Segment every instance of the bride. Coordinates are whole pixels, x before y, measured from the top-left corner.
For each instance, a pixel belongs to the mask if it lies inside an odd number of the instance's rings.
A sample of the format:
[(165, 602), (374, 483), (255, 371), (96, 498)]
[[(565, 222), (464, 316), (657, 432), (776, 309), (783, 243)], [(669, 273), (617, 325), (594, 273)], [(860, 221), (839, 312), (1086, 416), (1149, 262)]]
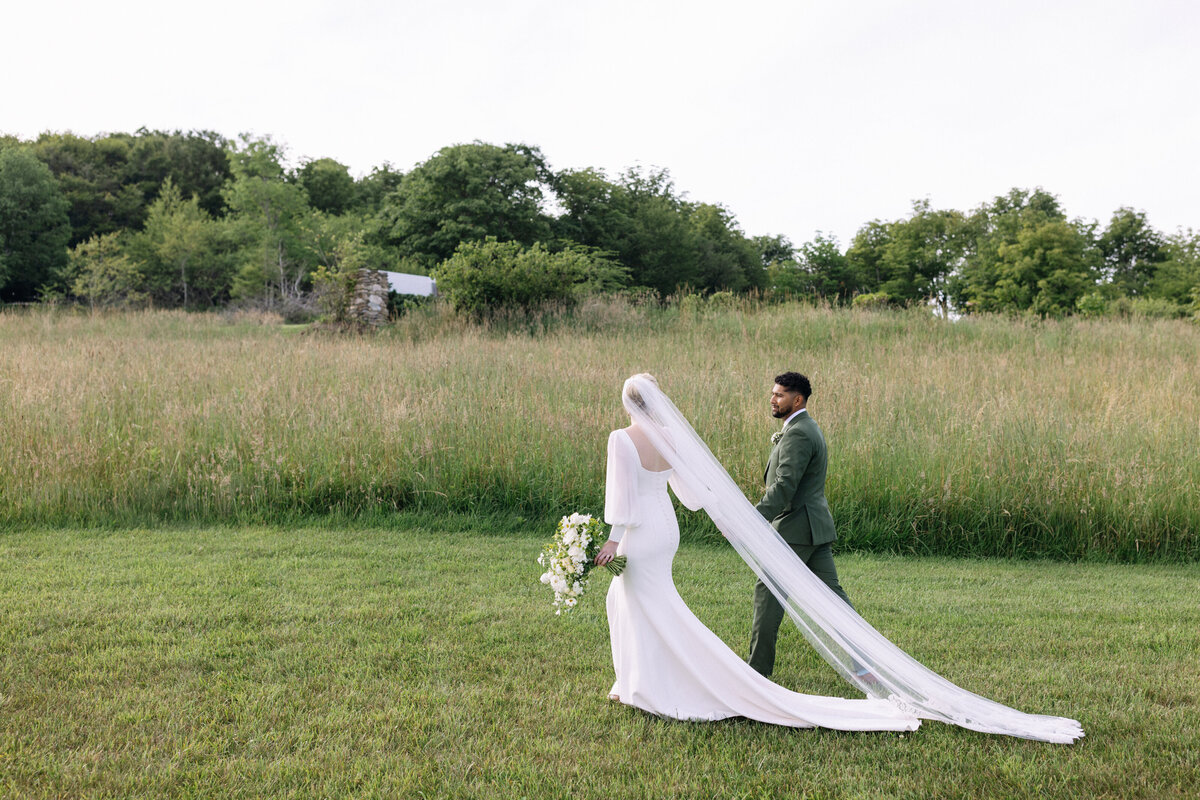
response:
[[(779, 725), (855, 730), (914, 731), (923, 719), (934, 719), (977, 730), (1056, 742), (1072, 742), (1084, 734), (1076, 720), (1023, 713), (965, 691), (924, 667), (887, 640), (814, 576), (748, 501), (650, 375), (642, 373), (625, 381), (622, 401), (632, 425), (609, 434), (605, 518), (613, 530), (595, 562), (605, 564), (616, 555), (627, 555), (627, 567), (610, 585), (607, 607), (616, 680), (609, 697), (657, 715), (684, 720), (715, 720), (738, 716)], [(691, 613), (674, 586), (670, 569), (680, 536), (667, 486), (691, 510), (703, 509), (769, 588), (812, 645), (849, 682), (868, 696), (862, 700), (807, 695), (789, 691), (757, 673)]]

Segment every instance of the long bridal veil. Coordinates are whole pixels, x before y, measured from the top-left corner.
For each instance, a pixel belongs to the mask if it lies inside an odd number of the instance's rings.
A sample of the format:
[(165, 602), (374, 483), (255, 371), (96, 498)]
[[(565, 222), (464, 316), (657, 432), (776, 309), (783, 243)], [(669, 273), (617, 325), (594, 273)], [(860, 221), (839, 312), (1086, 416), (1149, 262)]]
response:
[(751, 568), (773, 592), (805, 637), (842, 677), (869, 696), (892, 700), (921, 718), (941, 721), (974, 730), (1058, 743), (1070, 743), (1084, 735), (1080, 724), (1074, 719), (1025, 713), (964, 690), (925, 667), (884, 637), (813, 575), (744, 495), (677, 408), (649, 376), (637, 375), (625, 381), (623, 396), (624, 407), (675, 472), (675, 477), (697, 506), (701, 506)]

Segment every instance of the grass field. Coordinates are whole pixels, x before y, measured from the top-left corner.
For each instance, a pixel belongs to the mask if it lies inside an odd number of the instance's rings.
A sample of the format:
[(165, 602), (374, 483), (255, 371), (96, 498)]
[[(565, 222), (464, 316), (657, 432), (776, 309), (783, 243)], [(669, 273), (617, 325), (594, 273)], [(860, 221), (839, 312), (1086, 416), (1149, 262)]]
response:
[[(436, 306), (417, 311), (378, 337), (311, 335), (294, 328), (171, 312), (89, 316), (54, 312), (0, 313), (0, 525), (151, 526), (162, 524), (281, 524), (333, 515), (386, 525), (395, 511), (503, 516), (510, 531), (548, 523), (565, 512), (601, 508), (605, 434), (625, 422), (618, 400), (622, 380), (633, 372), (652, 371), (747, 493), (757, 494), (774, 427), (765, 403), (773, 375), (792, 367), (814, 379), (811, 409), (831, 444), (829, 495), (845, 548), (895, 553), (1117, 560), (1197, 560), (1200, 556), (1200, 327), (1186, 322), (970, 319), (951, 324), (919, 313), (858, 313), (793, 305), (678, 311), (596, 299), (575, 314), (470, 326)], [(684, 534), (702, 540), (712, 529), (692, 523)]]
[[(604, 700), (612, 676), (602, 598), (608, 579), (601, 576), (576, 615), (555, 618), (535, 560), (543, 531), (484, 536), (411, 525), (406, 530), (326, 527), (231, 527), (106, 530), (42, 529), (0, 533), (0, 798), (260, 797), (547, 798), (759, 798), (1196, 797), (1200, 789), (1200, 565), (1130, 565), (966, 560), (855, 555), (839, 559), (843, 580), (863, 615), (917, 658), (968, 689), (1027, 710), (1081, 719), (1087, 737), (1072, 747), (990, 736), (931, 722), (907, 735), (783, 729), (739, 720), (705, 725), (663, 721)], [(685, 543), (676, 564), (676, 583), (697, 614), (740, 653), (748, 636), (752, 574), (729, 549)], [(785, 625), (776, 679), (804, 692), (853, 696), (790, 626)]]

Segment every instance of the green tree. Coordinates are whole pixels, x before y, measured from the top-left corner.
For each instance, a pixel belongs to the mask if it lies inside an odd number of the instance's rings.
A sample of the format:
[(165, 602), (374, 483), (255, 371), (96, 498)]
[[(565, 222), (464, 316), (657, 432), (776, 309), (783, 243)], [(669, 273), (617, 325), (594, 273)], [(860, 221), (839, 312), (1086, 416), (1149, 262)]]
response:
[(209, 131), (170, 132), (152, 131), (142, 128), (131, 138), (127, 162), (121, 176), (123, 184), (137, 186), (147, 212), (166, 180), (170, 180), (184, 198), (195, 197), (201, 209), (214, 218), (222, 217), (226, 210), (222, 194), (223, 187), (232, 176), (228, 153), (231, 142), (219, 134)]
[(185, 197), (197, 196), (202, 208), (212, 215), (224, 214), (222, 187), (231, 174), (226, 148), (230, 142), (213, 132), (172, 132), (150, 131), (143, 128), (135, 134), (115, 133), (89, 138), (69, 133), (43, 133), (31, 146), (35, 155), (49, 167), (61, 184), (64, 196), (68, 200), (73, 245), (99, 234), (123, 230), (135, 231), (142, 227), (151, 203), (168, 177)]
[(373, 248), (364, 243), (363, 219), (354, 215), (333, 216), (315, 210), (300, 225), (301, 237), (317, 264), (312, 274), (313, 287), (321, 310), (331, 320), (341, 322), (347, 320), (350, 303), (360, 269), (378, 269), (382, 266), (374, 262)]
[(58, 181), (69, 206), (68, 212), (71, 229), (70, 246), (77, 244), (100, 234), (139, 228), (143, 220), (145, 200), (140, 187), (125, 183), (132, 140), (127, 136), (108, 136), (90, 139), (69, 133), (43, 133), (31, 146), (31, 152), (48, 166)]
[(895, 222), (890, 226), (889, 235), (883, 249), (881, 262), (886, 278), (880, 289), (890, 298), (906, 303), (935, 302), (945, 317), (949, 311), (952, 278), (965, 262), (972, 240), (966, 218), (956, 210), (934, 210), (927, 199), (914, 201), (912, 214), (908, 219)]
[(572, 241), (614, 254), (629, 269), (633, 285), (652, 288), (665, 296), (683, 287), (705, 291), (764, 288), (769, 280), (759, 245), (741, 231), (732, 213), (720, 205), (690, 202), (677, 192), (667, 170), (632, 168), (623, 173), (617, 181), (610, 180), (601, 170), (587, 169), (561, 172), (553, 182), (561, 214), (553, 221), (553, 233), (559, 241)]
[(733, 215), (723, 206), (701, 203), (688, 206), (687, 210), (696, 238), (694, 247), (700, 286), (712, 290), (740, 291), (752, 288), (764, 288), (766, 276), (757, 247), (740, 229)]
[(296, 179), (306, 192), (310, 205), (315, 209), (324, 213), (336, 215), (344, 213), (355, 205), (357, 189), (348, 167), (330, 158), (322, 158), (305, 162), (297, 172)]
[(317, 265), (335, 268), (352, 253), (358, 268), (379, 269), (383, 266), (371, 263), (370, 249), (362, 243), (365, 222), (362, 217), (352, 214), (336, 216), (314, 209), (298, 221), (298, 232), (300, 241), (307, 252), (307, 260)]
[(632, 167), (622, 175), (621, 182), (627, 204), (626, 214), (630, 223), (627, 237), (618, 253), (621, 261), (630, 268), (633, 285), (651, 287), (664, 296), (682, 287), (704, 288), (695, 253), (696, 249), (696, 234), (688, 218), (685, 200), (675, 192), (674, 185), (667, 170), (643, 171)]
[(293, 299), (299, 296), (308, 274), (298, 227), (300, 222), (308, 213), (307, 199), (303, 188), (286, 180), (281, 161), (283, 155), (281, 147), (270, 140), (242, 136), (241, 146), (231, 153), (233, 179), (225, 190), (225, 200), (244, 236), (242, 265), (234, 277), (232, 293), (236, 298), (263, 298), (271, 305), (275, 300)]
[[(691, 215), (692, 208), (677, 192), (667, 170), (643, 170), (634, 168), (626, 171), (617, 182), (610, 182), (601, 171), (587, 170), (562, 175), (557, 183), (559, 201), (566, 211), (558, 222), (558, 228), (566, 238), (616, 254), (619, 261), (629, 269), (632, 285), (652, 288), (665, 295), (683, 287), (708, 288), (708, 280), (721, 275), (721, 263), (714, 257), (708, 265), (701, 264), (704, 219), (699, 226)], [(721, 222), (708, 213), (707, 223), (719, 227)], [(702, 266), (708, 267), (708, 275), (702, 274)]]
[(760, 235), (751, 239), (759, 255), (759, 260), (765, 273), (765, 288), (769, 297), (778, 300), (791, 299), (800, 294), (805, 282), (805, 276), (797, 260), (797, 249), (787, 236), (781, 235)]
[(399, 188), (404, 176), (402, 172), (395, 170), (389, 162), (374, 168), (369, 174), (355, 182), (355, 199), (354, 208), (367, 213), (378, 213), (384, 206), (389, 196)]
[(782, 262), (795, 261), (797, 248), (786, 235), (760, 235), (753, 237), (752, 242), (758, 252), (761, 265), (766, 268), (775, 263)]
[(632, 204), (629, 192), (624, 185), (609, 180), (602, 171), (588, 168), (580, 170), (567, 170), (557, 175), (554, 183), (557, 200), (562, 212), (553, 222), (553, 235), (561, 241), (572, 241), (621, 255), (623, 262), (625, 253), (630, 250), (633, 225), (630, 215)]
[(618, 181), (611, 181), (601, 170), (589, 169), (562, 172), (555, 181), (558, 203), (564, 211), (554, 222), (554, 230), (560, 241), (571, 241), (611, 253), (629, 269), (632, 285), (652, 288), (666, 295), (682, 285), (699, 286), (700, 272), (693, 256), (696, 233), (686, 214), (682, 200), (675, 195), (669, 176), (665, 171), (628, 170)]
[(226, 224), (213, 220), (201, 206), (196, 195), (186, 201), (171, 179), (167, 178), (156, 200), (151, 204), (143, 231), (132, 236), (128, 252), (143, 263), (146, 276), (146, 289), (159, 304), (185, 306), (212, 305), (227, 298), (232, 278), (233, 262), (229, 237), (225, 234)]
[(794, 260), (775, 260), (765, 268), (767, 293), (770, 298), (776, 300), (788, 300), (796, 298), (807, 291), (810, 286), (808, 273), (804, 272), (798, 262)]
[(835, 237), (818, 232), (812, 241), (802, 244), (799, 249), (801, 270), (804, 277), (801, 287), (802, 292), (840, 304), (847, 304), (860, 289), (860, 282), (851, 262), (841, 250), (839, 243)]
[(1200, 294), (1200, 232), (1189, 228), (1180, 230), (1166, 238), (1163, 249), (1165, 258), (1155, 264), (1155, 271), (1148, 290), (1150, 296), (1169, 300), (1181, 306), (1189, 306)]
[(885, 253), (892, 236), (891, 224), (876, 220), (867, 223), (858, 230), (846, 252), (848, 266), (858, 278), (861, 291), (865, 293), (879, 293), (886, 279)]
[(121, 234), (114, 233), (96, 236), (72, 249), (70, 261), (73, 278), (71, 285), (72, 294), (86, 301), (91, 309), (102, 307), (119, 308), (140, 305), (148, 298), (142, 290), (144, 277), (135, 262), (130, 259), (123, 249), (120, 240)]
[(1146, 214), (1123, 206), (1113, 214), (1108, 226), (1098, 240), (1098, 246), (1104, 260), (1104, 276), (1123, 293), (1133, 297), (1145, 295), (1160, 263), (1167, 258), (1164, 236), (1148, 224)]
[(1039, 188), (1032, 191), (1015, 189), (979, 209), (970, 217), (969, 228), (976, 241), (968, 254), (960, 276), (952, 285), (951, 296), (961, 311), (1032, 311), (1046, 315), (1068, 313), (1076, 309), (1079, 299), (1096, 284), (1099, 254), (1093, 245), (1091, 228), (1079, 222), (1068, 222), (1056, 197)]
[(13, 301), (33, 300), (42, 286), (56, 279), (67, 262), (70, 233), (67, 202), (50, 170), (25, 148), (8, 146), (0, 149), (0, 300)]
[(978, 291), (975, 296), (980, 310), (1031, 310), (1043, 315), (1059, 316), (1071, 312), (1087, 289), (1095, 284), (1095, 275), (1087, 259), (1088, 242), (1079, 229), (1065, 221), (1052, 221), (1021, 228), (1014, 242), (1002, 244), (998, 250), (996, 268), (997, 281), (991, 286)]
[(550, 178), (543, 156), (537, 148), (512, 144), (501, 147), (477, 141), (444, 148), (404, 176), (399, 187), (389, 198), (383, 213), (390, 222), (389, 238), (401, 254), (411, 258), (426, 270), (454, 254), (460, 243), (480, 241), (488, 237), (530, 245), (548, 238), (550, 233), (549, 219), (542, 209), (544, 190)]

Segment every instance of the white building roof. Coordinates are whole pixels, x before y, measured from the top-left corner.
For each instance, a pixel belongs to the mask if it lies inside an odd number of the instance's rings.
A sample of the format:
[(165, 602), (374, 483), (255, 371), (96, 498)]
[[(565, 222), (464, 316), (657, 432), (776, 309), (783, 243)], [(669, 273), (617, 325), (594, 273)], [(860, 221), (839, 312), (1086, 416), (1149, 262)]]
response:
[(390, 290), (402, 295), (431, 296), (437, 295), (436, 283), (432, 278), (425, 276), (385, 271)]

